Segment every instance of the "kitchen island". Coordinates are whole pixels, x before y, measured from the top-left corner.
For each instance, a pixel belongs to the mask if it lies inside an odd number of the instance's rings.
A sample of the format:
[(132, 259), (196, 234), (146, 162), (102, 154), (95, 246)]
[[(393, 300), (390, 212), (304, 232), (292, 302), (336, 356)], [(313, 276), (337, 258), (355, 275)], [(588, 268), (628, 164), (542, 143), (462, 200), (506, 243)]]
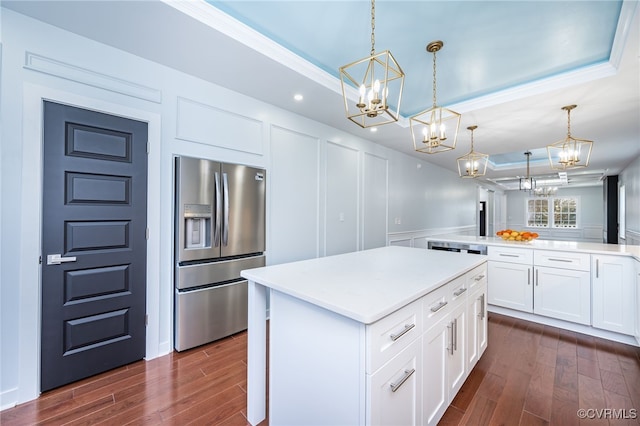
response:
[[(265, 419), (267, 354), (269, 358), (269, 418), (270, 424), (421, 424), (436, 424), (486, 346), (486, 256), (437, 252), (405, 247), (384, 247), (375, 249), (242, 271), (249, 282), (248, 384), (248, 419), (254, 425)], [(267, 293), (270, 299), (268, 351), (266, 323)]]

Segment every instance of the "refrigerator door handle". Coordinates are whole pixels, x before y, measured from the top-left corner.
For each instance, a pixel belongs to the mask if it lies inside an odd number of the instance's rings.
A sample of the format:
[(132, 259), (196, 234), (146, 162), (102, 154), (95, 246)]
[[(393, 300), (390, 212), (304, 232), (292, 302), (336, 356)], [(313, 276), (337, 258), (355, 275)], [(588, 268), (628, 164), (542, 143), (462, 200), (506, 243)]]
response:
[(217, 247), (219, 245), (220, 237), (221, 216), (222, 216), (220, 185), (220, 181), (218, 172), (215, 172), (214, 176), (215, 178), (215, 199), (216, 207), (215, 218), (214, 241), (213, 245)]
[(228, 178), (227, 173), (223, 173), (223, 193), (224, 213), (222, 244), (226, 246), (228, 244), (229, 212), (229, 199)]

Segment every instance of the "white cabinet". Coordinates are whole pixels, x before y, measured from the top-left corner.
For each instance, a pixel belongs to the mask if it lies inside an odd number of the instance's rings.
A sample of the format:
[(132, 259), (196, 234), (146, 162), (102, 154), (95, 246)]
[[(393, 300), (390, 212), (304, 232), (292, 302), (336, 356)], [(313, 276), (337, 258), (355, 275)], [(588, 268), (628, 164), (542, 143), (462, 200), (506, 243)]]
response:
[(634, 280), (634, 262), (632, 258), (612, 255), (591, 255), (593, 303), (593, 326), (599, 328), (628, 335), (634, 335), (635, 329), (635, 308), (636, 292)]
[(410, 345), (371, 376), (368, 376), (368, 383), (367, 387), (370, 391), (369, 412), (370, 418), (367, 424), (376, 425), (420, 425), (422, 393), (423, 388), (421, 370), (423, 362), (421, 338), (413, 341)]
[(591, 279), (589, 269), (589, 255), (581, 253), (546, 251), (535, 250), (534, 255), (534, 313), (537, 314), (581, 324), (590, 325), (591, 321)]
[(488, 302), (493, 305), (577, 323), (589, 325), (591, 321), (590, 255), (584, 253), (537, 250), (522, 248), (489, 247), (488, 286)]
[(533, 268), (533, 264), (525, 264), (489, 261), (488, 270), (489, 279), (488, 286), (488, 300), (489, 304), (526, 312), (533, 312), (532, 272)]
[(423, 336), (423, 357), (425, 367), (422, 372), (424, 392), (423, 401), (423, 425), (435, 425), (439, 420), (447, 409), (449, 402), (449, 396), (447, 374), (447, 362), (449, 355), (449, 349), (450, 337), (449, 330), (450, 320), (448, 315), (431, 327)]
[(487, 346), (487, 320), (486, 316), (487, 292), (486, 276), (480, 286), (470, 293), (468, 297), (467, 310), (467, 343), (465, 347), (467, 362), (467, 371), (470, 372), (482, 355)]
[(488, 303), (498, 306), (526, 312), (533, 312), (533, 297), (532, 282), (533, 260), (533, 250), (527, 248), (495, 247), (491, 245), (488, 249), (489, 260), (488, 265)]

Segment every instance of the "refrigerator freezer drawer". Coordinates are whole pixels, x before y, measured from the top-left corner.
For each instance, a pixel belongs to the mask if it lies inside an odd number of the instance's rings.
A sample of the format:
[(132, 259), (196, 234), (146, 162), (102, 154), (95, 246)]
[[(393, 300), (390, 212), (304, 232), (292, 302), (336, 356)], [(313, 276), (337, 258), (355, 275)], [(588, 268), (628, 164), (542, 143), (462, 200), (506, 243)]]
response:
[(247, 328), (248, 302), (247, 281), (240, 281), (230, 284), (185, 292), (176, 291), (175, 302), (175, 328), (174, 345), (176, 350), (180, 351), (188, 349), (234, 334)]
[(176, 279), (175, 286), (179, 289), (183, 289), (208, 285), (214, 283), (226, 281), (240, 278), (240, 272), (245, 269), (250, 269), (265, 266), (265, 255), (259, 255), (259, 256), (212, 262), (176, 267)]

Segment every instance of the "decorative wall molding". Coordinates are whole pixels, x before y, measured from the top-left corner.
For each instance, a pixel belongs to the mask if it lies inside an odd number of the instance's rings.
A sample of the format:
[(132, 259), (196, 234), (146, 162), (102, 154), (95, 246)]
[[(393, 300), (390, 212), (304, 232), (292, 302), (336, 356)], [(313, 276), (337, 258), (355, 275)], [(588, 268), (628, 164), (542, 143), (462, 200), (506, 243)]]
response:
[(635, 231), (627, 229), (625, 235), (625, 240), (620, 242), (621, 244), (632, 245), (640, 245), (640, 232)]
[(387, 240), (387, 245), (392, 246), (401, 246), (423, 248), (427, 248), (428, 239), (435, 236), (448, 234), (469, 235), (475, 235), (476, 229), (476, 225), (469, 225), (467, 226), (440, 228), (426, 229), (422, 230), (397, 232), (388, 233)]
[(77, 66), (40, 55), (27, 51), (25, 54), (25, 61), (24, 68), (34, 71), (50, 75), (117, 93), (156, 103), (162, 103), (162, 91), (102, 73)]
[(249, 117), (183, 97), (177, 97), (176, 136), (177, 139), (209, 145), (263, 156), (264, 151), (263, 130), (263, 122)]

